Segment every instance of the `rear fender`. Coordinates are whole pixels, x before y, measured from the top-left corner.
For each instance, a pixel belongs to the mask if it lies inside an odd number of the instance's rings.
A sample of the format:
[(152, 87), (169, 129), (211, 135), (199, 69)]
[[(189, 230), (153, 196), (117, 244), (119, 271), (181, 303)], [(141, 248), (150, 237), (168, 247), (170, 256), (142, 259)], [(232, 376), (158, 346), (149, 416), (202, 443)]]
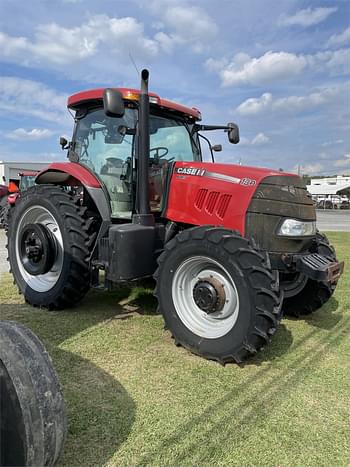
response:
[(111, 215), (111, 211), (108, 196), (96, 176), (83, 166), (77, 163), (70, 162), (68, 163), (54, 163), (37, 175), (35, 182), (37, 184), (50, 184), (66, 186), (82, 186), (86, 189), (96, 206), (103, 221), (110, 221)]

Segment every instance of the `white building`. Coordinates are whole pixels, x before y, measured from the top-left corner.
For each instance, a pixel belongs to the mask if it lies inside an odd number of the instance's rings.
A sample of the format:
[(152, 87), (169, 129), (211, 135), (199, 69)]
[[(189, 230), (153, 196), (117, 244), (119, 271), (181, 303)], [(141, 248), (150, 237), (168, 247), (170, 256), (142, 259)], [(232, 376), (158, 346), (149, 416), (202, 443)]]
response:
[(312, 186), (338, 186), (349, 185), (350, 183), (350, 176), (345, 176), (341, 175), (341, 176), (330, 177), (324, 178), (315, 178), (310, 180), (311, 187)]
[(338, 208), (336, 207), (348, 208), (350, 196), (350, 176), (337, 176), (335, 177), (320, 178), (310, 179), (310, 185), (307, 185), (307, 189), (316, 203), (318, 208), (319, 207)]
[(15, 161), (11, 162), (4, 161), (0, 161), (0, 184), (7, 183), (11, 179), (20, 179), (18, 174), (24, 171), (40, 171), (44, 169), (49, 165), (48, 163), (34, 162), (19, 162)]

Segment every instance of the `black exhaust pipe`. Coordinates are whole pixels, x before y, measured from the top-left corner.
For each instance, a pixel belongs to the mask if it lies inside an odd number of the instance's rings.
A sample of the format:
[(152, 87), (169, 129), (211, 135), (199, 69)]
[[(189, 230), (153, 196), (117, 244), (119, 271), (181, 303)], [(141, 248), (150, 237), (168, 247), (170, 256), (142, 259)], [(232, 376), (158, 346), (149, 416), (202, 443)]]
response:
[(106, 279), (112, 282), (137, 279), (153, 275), (156, 268), (155, 246), (156, 242), (156, 228), (154, 215), (151, 214), (149, 196), (149, 152), (150, 148), (149, 117), (150, 111), (149, 106), (148, 83), (149, 71), (144, 69), (141, 74), (141, 91), (139, 101), (139, 119), (136, 142), (137, 156), (136, 163), (137, 177), (135, 213), (133, 214), (131, 223), (113, 224), (109, 226), (108, 249), (103, 246), (99, 255), (106, 265)]
[(137, 163), (137, 204), (136, 213), (133, 217), (133, 222), (142, 225), (154, 225), (154, 216), (150, 213), (149, 190), (149, 157), (150, 145), (149, 122), (149, 103), (148, 84), (149, 72), (147, 69), (143, 69), (141, 73), (141, 90), (139, 102), (139, 116), (137, 154), (138, 154)]

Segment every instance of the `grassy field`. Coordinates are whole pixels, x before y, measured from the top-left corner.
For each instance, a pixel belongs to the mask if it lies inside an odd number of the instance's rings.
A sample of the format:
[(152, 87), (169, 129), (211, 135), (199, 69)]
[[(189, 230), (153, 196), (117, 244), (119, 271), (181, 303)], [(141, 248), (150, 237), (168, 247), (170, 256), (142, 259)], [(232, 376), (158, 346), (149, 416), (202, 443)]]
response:
[[(0, 292), (0, 315), (2, 319), (17, 320), (29, 326), (43, 341), (51, 354), (63, 385), (68, 409), (69, 433), (61, 466), (169, 465), (173, 466), (246, 465), (265, 466), (350, 466), (350, 342), (349, 338), (350, 318), (349, 267), (345, 273), (333, 298), (318, 312), (304, 320), (285, 319), (270, 346), (243, 367), (228, 365), (224, 367), (192, 355), (182, 348), (175, 347), (168, 333), (164, 331), (162, 318), (155, 313), (156, 305), (149, 289), (121, 289), (114, 293), (91, 292), (79, 307), (69, 312), (49, 312), (33, 309), (25, 304), (13, 285), (9, 274), (2, 274)], [(328, 235), (337, 248), (338, 256), (350, 264), (350, 234), (333, 233)]]

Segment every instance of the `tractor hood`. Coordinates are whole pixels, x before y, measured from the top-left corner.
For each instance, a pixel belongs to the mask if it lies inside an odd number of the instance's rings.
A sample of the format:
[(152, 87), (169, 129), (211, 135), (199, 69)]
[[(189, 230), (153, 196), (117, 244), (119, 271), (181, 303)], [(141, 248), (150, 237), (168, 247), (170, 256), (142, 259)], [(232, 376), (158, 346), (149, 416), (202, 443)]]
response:
[(302, 179), (296, 175), (273, 170), (239, 165), (196, 162), (177, 162), (174, 166), (171, 181), (167, 206), (165, 212), (165, 217), (175, 221), (196, 225), (210, 224), (221, 225), (231, 229), (238, 230), (244, 235), (245, 231), (245, 216), (253, 196), (264, 179), (269, 179), (269, 183), (287, 187), (291, 186), (305, 189), (305, 185)]
[(270, 176), (292, 176), (298, 178), (295, 174), (286, 173), (269, 169), (246, 166), (241, 165), (213, 163), (195, 162), (177, 162), (174, 173), (191, 175), (191, 168), (205, 172), (196, 174), (208, 178), (215, 178), (227, 181), (229, 183), (233, 183), (248, 186), (254, 186), (260, 183), (263, 178)]

